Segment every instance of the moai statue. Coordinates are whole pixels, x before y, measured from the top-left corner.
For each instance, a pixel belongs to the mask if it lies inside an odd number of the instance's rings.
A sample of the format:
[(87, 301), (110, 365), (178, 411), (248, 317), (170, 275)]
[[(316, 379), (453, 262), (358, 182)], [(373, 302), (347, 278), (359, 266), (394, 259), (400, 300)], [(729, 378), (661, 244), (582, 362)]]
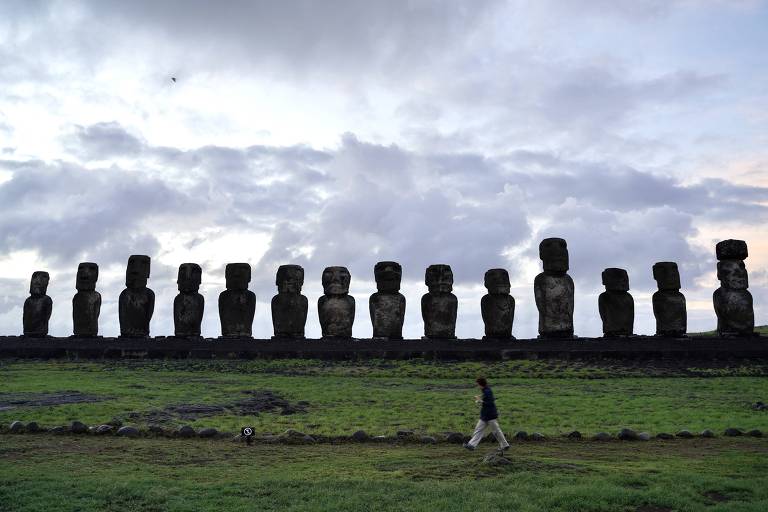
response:
[(348, 294), (351, 277), (347, 267), (334, 266), (325, 268), (322, 275), (322, 283), (324, 290), (324, 295), (318, 299), (318, 312), (323, 337), (351, 338), (355, 312), (355, 299)]
[(543, 262), (543, 272), (537, 275), (534, 281), (534, 290), (536, 306), (539, 312), (539, 338), (573, 338), (574, 283), (572, 279), (567, 273), (569, 266), (569, 258), (566, 241), (560, 238), (547, 238), (540, 243), (539, 250), (540, 258)]
[(202, 271), (200, 265), (193, 263), (184, 263), (179, 266), (177, 282), (179, 293), (174, 300), (174, 332), (176, 337), (196, 338), (201, 336), (201, 326), (204, 310), (204, 298), (198, 291), (201, 283)]
[(656, 336), (680, 337), (685, 336), (687, 329), (687, 320), (686, 301), (684, 295), (680, 292), (681, 284), (677, 264), (673, 262), (658, 262), (653, 265), (653, 277), (657, 281), (658, 291), (653, 294), (652, 299), (653, 310), (656, 321)]
[(99, 271), (97, 263), (83, 262), (78, 265), (76, 280), (76, 286), (77, 292), (72, 299), (73, 313), (73, 335), (79, 337), (94, 337), (98, 336), (98, 322), (102, 300), (100, 294), (95, 289)]
[(618, 268), (607, 268), (602, 273), (602, 282), (607, 290), (599, 295), (599, 311), (603, 324), (603, 330), (604, 336), (629, 336), (633, 334), (634, 312), (634, 304), (633, 297), (628, 293), (629, 287), (629, 279), (626, 270)]
[(717, 270), (717, 276), (721, 285), (714, 293), (713, 298), (714, 306), (718, 321), (717, 329), (720, 336), (753, 336), (754, 322), (753, 299), (748, 289), (748, 275), (743, 260), (749, 256), (746, 242), (739, 240), (725, 240), (716, 244)]
[(130, 255), (126, 271), (126, 287), (119, 296), (119, 318), (121, 337), (149, 337), (149, 328), (154, 309), (155, 297), (154, 292), (146, 286), (150, 273), (150, 257), (145, 255)]
[(421, 306), (425, 332), (425, 338), (448, 339), (456, 339), (455, 332), (458, 304), (456, 296), (452, 293), (453, 283), (453, 275), (450, 265), (437, 264), (428, 266), (425, 275), (425, 283), (430, 291), (422, 297)]
[(491, 269), (486, 272), (484, 278), (484, 284), (489, 293), (481, 298), (481, 312), (485, 327), (485, 338), (496, 339), (507, 339), (512, 338), (512, 330), (515, 307), (515, 300), (510, 294), (510, 284), (508, 272), (504, 269)]
[(276, 285), (279, 293), (273, 297), (271, 303), (271, 308), (274, 331), (274, 338), (296, 338), (303, 339), (305, 335), (305, 327), (308, 310), (308, 298), (301, 294), (304, 280), (304, 269), (298, 265), (281, 265), (278, 269), (276, 275)]
[(226, 290), (219, 295), (218, 303), (222, 334), (226, 338), (252, 337), (252, 325), (255, 313), (256, 297), (254, 293), (247, 288), (251, 278), (251, 266), (247, 263), (231, 263), (226, 265), (225, 271), (226, 283)]
[(374, 274), (378, 291), (370, 296), (369, 303), (369, 309), (373, 330), (373, 338), (399, 340), (403, 338), (402, 333), (406, 303), (405, 297), (399, 293), (402, 275), (402, 267), (398, 262), (384, 261), (376, 264), (374, 268)]
[(46, 295), (47, 289), (49, 282), (49, 272), (37, 271), (31, 275), (30, 290), (30, 296), (25, 301), (23, 311), (23, 328), (24, 336), (33, 337), (44, 337), (48, 335), (48, 326), (52, 311), (52, 299)]

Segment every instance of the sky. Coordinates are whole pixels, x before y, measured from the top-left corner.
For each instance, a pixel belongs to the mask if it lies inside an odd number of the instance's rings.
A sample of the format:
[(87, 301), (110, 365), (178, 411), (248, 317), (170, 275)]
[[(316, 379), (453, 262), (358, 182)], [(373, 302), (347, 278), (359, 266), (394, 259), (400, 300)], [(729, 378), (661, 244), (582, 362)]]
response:
[(604, 267), (626, 268), (635, 302), (635, 333), (654, 334), (652, 263), (676, 260), (688, 302), (689, 331), (713, 329), (716, 323), (711, 296), (717, 286), (714, 243), (731, 237), (748, 241), (750, 256), (746, 261), (758, 324), (768, 323), (768, 4), (757, 0), (451, 0), (323, 1), (27, 1), (4, 0), (0, 5), (0, 334), (14, 335), (22, 332), (22, 309), (33, 270), (48, 270), (54, 306), (50, 334), (64, 336), (72, 333), (71, 304), (78, 262), (93, 261), (100, 265), (101, 331), (106, 337), (118, 334), (117, 303), (129, 254), (152, 256), (150, 286), (157, 295), (151, 333), (170, 336), (178, 264), (195, 261), (203, 267), (204, 335), (220, 335), (216, 296), (224, 289), (224, 266), (229, 262), (250, 262), (257, 301), (254, 337), (272, 335), (269, 301), (276, 292), (275, 271), (280, 264), (295, 263), (305, 267), (305, 295), (310, 299), (307, 336), (320, 335), (316, 306), (324, 266), (348, 266), (356, 302), (355, 337), (372, 335), (367, 303), (375, 288), (373, 265), (382, 259), (401, 262), (406, 300), (405, 337), (421, 337), (423, 328), (419, 305), (428, 264), (451, 264), (459, 303), (457, 336), (477, 339), (484, 333), (480, 312), (484, 271), (499, 267), (509, 269), (516, 306), (514, 336), (536, 336), (538, 316), (533, 297), (533, 279), (541, 270), (537, 243), (551, 235), (567, 239), (576, 291), (574, 322), (578, 336), (601, 335), (597, 303)]

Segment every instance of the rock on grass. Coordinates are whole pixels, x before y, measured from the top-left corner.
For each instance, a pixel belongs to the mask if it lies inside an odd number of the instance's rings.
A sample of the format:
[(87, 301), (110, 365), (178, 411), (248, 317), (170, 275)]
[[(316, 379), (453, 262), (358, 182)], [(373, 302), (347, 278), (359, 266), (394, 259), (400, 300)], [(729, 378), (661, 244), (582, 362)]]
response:
[(79, 434), (83, 434), (88, 432), (88, 426), (87, 426), (83, 423), (79, 421), (73, 421), (70, 426), (70, 430), (72, 433)]
[(120, 436), (131, 437), (135, 437), (139, 435), (139, 431), (137, 428), (130, 426), (123, 426), (117, 430), (117, 435)]

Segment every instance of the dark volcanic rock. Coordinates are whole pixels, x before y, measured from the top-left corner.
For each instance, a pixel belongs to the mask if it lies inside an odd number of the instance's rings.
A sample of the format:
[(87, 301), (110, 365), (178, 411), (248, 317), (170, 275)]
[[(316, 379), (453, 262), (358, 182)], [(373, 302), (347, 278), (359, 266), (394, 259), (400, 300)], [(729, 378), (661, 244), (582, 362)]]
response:
[(25, 428), (25, 426), (22, 422), (17, 420), (12, 422), (9, 427), (9, 431), (12, 433), (20, 433), (24, 432)]
[(204, 428), (202, 429), (198, 432), (198, 436), (202, 438), (210, 438), (214, 437), (218, 435), (218, 433), (217, 429), (210, 427), (208, 428)]
[(95, 291), (99, 269), (97, 263), (87, 262), (83, 262), (78, 265), (76, 280), (76, 286), (77, 292), (72, 299), (73, 313), (73, 333), (75, 336), (90, 337), (98, 335), (98, 322), (102, 300), (100, 294)]
[(450, 443), (459, 444), (463, 443), (465, 438), (464, 434), (456, 432), (450, 432), (445, 435), (445, 440)]
[(450, 265), (437, 264), (428, 266), (425, 273), (425, 283), (430, 291), (421, 298), (422, 315), (426, 338), (445, 339), (456, 339), (455, 330), (458, 304), (458, 300), (452, 292), (453, 282), (453, 274)]
[(599, 432), (592, 436), (592, 440), (595, 441), (609, 441), (614, 437), (610, 434), (605, 432)]
[(638, 434), (633, 429), (624, 428), (620, 430), (617, 436), (618, 440), (633, 441), (638, 440)]
[(583, 438), (582, 434), (578, 431), (573, 431), (565, 435), (569, 439), (575, 440), (578, 440)]
[(574, 283), (572, 279), (567, 273), (569, 266), (569, 258), (566, 241), (560, 238), (547, 238), (539, 244), (539, 254), (543, 264), (543, 272), (536, 276), (534, 283), (534, 290), (536, 305), (539, 312), (539, 338), (573, 338)]
[(32, 433), (41, 432), (45, 430), (39, 426), (38, 423), (33, 421), (34, 422), (29, 422), (26, 426), (26, 432)]
[(681, 430), (676, 433), (676, 437), (688, 439), (695, 437), (690, 431), (686, 430)]
[(195, 437), (196, 433), (194, 429), (194, 428), (188, 425), (184, 425), (179, 428), (176, 432), (176, 433), (178, 437), (187, 438)]
[(145, 255), (133, 255), (129, 257), (126, 272), (126, 288), (121, 293), (119, 299), (119, 312), (120, 332), (122, 337), (136, 337), (140, 338), (149, 336), (150, 328), (150, 323), (154, 310), (155, 296), (153, 291), (147, 287), (147, 282), (150, 276), (150, 257)]
[(526, 431), (518, 431), (513, 435), (513, 439), (521, 441), (527, 441), (529, 437)]
[(88, 426), (83, 423), (79, 421), (73, 421), (70, 426), (70, 432), (77, 434), (81, 434), (89, 432), (88, 431)]
[(107, 434), (112, 432), (114, 429), (113, 425), (102, 424), (95, 429), (95, 433), (99, 435)]
[(192, 338), (201, 336), (201, 326), (204, 310), (204, 298), (198, 291), (201, 283), (202, 271), (200, 265), (193, 263), (184, 263), (179, 266), (177, 282), (179, 293), (174, 300), (174, 332), (176, 337)]
[(763, 435), (762, 431), (761, 431), (757, 429), (754, 429), (747, 432), (746, 431), (746, 435), (752, 437), (762, 437)]
[(728, 428), (724, 431), (724, 435), (730, 437), (734, 437), (741, 436), (745, 433), (740, 429), (736, 428)]
[(349, 295), (349, 288), (351, 277), (347, 267), (334, 266), (323, 269), (322, 282), (325, 294), (318, 299), (318, 312), (323, 337), (352, 338), (352, 330), (355, 314), (355, 298)]
[(515, 300), (510, 294), (510, 284), (508, 272), (504, 269), (490, 269), (485, 273), (484, 284), (488, 292), (481, 300), (481, 312), (485, 327), (485, 338), (496, 339), (508, 339), (512, 337), (512, 332), (515, 308)]
[(117, 431), (117, 435), (127, 437), (137, 437), (140, 433), (138, 429), (134, 427), (130, 426), (122, 426)]
[(598, 302), (600, 316), (603, 323), (603, 331), (605, 336), (628, 336), (633, 334), (634, 314), (634, 302), (632, 296), (628, 293), (629, 287), (629, 279), (626, 270), (618, 268), (607, 268), (602, 273), (602, 281), (607, 291), (600, 294)]
[(656, 335), (675, 337), (685, 335), (687, 330), (687, 314), (685, 297), (680, 291), (680, 278), (677, 264), (673, 262), (658, 262), (653, 265), (653, 277), (657, 281), (658, 291), (653, 294), (652, 299), (653, 310), (656, 321)]
[(23, 330), (25, 336), (34, 337), (43, 337), (48, 335), (48, 327), (49, 321), (52, 311), (52, 299), (46, 295), (47, 289), (49, 282), (49, 272), (37, 271), (32, 274), (30, 286), (30, 296), (26, 299), (23, 309)]
[(754, 329), (754, 313), (752, 296), (748, 290), (748, 276), (744, 262), (748, 255), (747, 246), (743, 240), (725, 240), (716, 244), (717, 268), (717, 276), (721, 286), (713, 294), (714, 309), (718, 319), (717, 331), (721, 336), (752, 336)]
[(308, 298), (301, 294), (304, 281), (304, 269), (298, 265), (281, 265), (277, 270), (275, 282), (279, 293), (273, 297), (271, 303), (271, 309), (274, 333), (275, 338), (305, 338), (305, 328), (308, 310)]
[(403, 339), (402, 331), (406, 306), (406, 298), (399, 292), (402, 275), (402, 269), (399, 263), (391, 261), (383, 261), (377, 263), (374, 268), (374, 275), (377, 286), (377, 292), (371, 295), (369, 301), (369, 311), (373, 329), (373, 338), (380, 339)]
[(364, 431), (362, 430), (358, 430), (351, 435), (350, 438), (351, 439), (355, 441), (361, 442), (366, 441), (369, 439), (369, 435)]
[(247, 263), (230, 263), (225, 266), (226, 290), (219, 295), (218, 304), (222, 335), (226, 338), (251, 337), (253, 320), (255, 314), (256, 298), (255, 294), (247, 288), (251, 280), (251, 266)]
[(669, 440), (674, 439), (674, 435), (667, 433), (661, 432), (663, 433), (659, 433), (655, 436), (659, 439), (665, 440)]

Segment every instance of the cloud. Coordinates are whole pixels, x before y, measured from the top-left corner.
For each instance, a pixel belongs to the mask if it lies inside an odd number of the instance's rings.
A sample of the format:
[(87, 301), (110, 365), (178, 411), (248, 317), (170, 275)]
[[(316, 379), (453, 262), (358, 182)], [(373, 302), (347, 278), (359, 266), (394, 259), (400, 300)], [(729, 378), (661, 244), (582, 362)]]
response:
[[(270, 146), (177, 148), (154, 146), (138, 135), (131, 135), (117, 121), (75, 128), (73, 156), (85, 161), (2, 160), (0, 167), (13, 175), (0, 186), (0, 253), (34, 250), (55, 270), (71, 273), (79, 260), (89, 259), (121, 271), (129, 254), (183, 254), (209, 242), (209, 237), (265, 235), (268, 246), (250, 261), (254, 267), (252, 287), (263, 300), (274, 287), (274, 272), (279, 264), (298, 263), (307, 269), (307, 289), (321, 294), (317, 278), (325, 266), (344, 265), (351, 269), (354, 287), (372, 288), (372, 268), (376, 261), (390, 259), (402, 262), (409, 295), (419, 297), (425, 267), (435, 262), (452, 264), (457, 286), (477, 290), (486, 268), (507, 267), (518, 284), (531, 279), (531, 264), (538, 268), (537, 241), (550, 235), (568, 239), (572, 272), (580, 294), (596, 294), (600, 289), (599, 272), (611, 265), (629, 269), (633, 289), (653, 289), (650, 268), (655, 261), (678, 260), (685, 287), (694, 287), (696, 279), (712, 270), (711, 251), (696, 246), (696, 219), (749, 222), (764, 217), (768, 189), (712, 179), (692, 183), (605, 162), (573, 160), (552, 153), (514, 150), (499, 158), (475, 153), (425, 153), (363, 141), (352, 134), (345, 135), (337, 148), (320, 150), (301, 145), (284, 147)], [(177, 261), (164, 263), (157, 259), (156, 292), (171, 301)], [(204, 272), (219, 281), (228, 255), (223, 254), (206, 259)], [(536, 316), (523, 296), (521, 314)], [(103, 167), (85, 168), (88, 161), (106, 162)], [(120, 276), (109, 292), (120, 292)], [(410, 321), (411, 329), (418, 329), (418, 316)], [(185, 246), (173, 248), (169, 236)], [(158, 324), (170, 330), (169, 318)]]

